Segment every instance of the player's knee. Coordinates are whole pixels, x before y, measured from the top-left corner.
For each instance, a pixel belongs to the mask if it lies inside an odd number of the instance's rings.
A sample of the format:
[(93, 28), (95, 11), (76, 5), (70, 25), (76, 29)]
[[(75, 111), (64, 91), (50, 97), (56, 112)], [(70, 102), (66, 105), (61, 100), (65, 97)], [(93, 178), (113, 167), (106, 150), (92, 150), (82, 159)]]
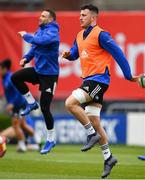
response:
[(79, 89), (74, 90), (71, 95), (71, 96), (66, 99), (65, 104), (66, 109), (70, 111), (71, 113), (76, 107), (77, 109), (77, 106), (85, 102), (86, 102), (85, 94), (84, 93), (82, 89), (78, 88)]
[(79, 105), (79, 102), (72, 96), (71, 96), (67, 98), (65, 102), (65, 106), (68, 111), (72, 112), (75, 107)]
[(72, 97), (76, 98), (74, 99), (76, 100), (81, 104), (86, 102), (86, 98), (83, 90), (79, 88), (75, 90), (72, 92)]

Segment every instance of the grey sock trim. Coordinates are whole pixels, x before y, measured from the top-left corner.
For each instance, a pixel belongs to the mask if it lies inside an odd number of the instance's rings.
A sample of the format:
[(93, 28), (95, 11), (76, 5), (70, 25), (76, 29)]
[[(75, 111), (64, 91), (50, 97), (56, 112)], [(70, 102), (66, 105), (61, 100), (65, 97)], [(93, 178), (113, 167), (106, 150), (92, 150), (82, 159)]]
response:
[(93, 126), (91, 125), (93, 124), (89, 123), (84, 126), (86, 130), (87, 129), (88, 129)]
[(105, 144), (100, 147), (102, 148), (100, 149), (105, 150), (109, 148), (109, 145), (107, 144)]

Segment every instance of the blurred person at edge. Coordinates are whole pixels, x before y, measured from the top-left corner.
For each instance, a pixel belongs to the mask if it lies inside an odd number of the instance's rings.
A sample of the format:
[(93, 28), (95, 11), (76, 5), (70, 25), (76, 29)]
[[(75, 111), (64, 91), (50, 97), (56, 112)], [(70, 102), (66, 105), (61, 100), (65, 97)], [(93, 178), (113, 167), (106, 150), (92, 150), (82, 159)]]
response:
[[(80, 16), (80, 24), (83, 30), (80, 31), (77, 36), (73, 46), (70, 50), (62, 53), (62, 58), (65, 58), (71, 61), (76, 60), (79, 56), (80, 60), (82, 73), (83, 84), (79, 88), (73, 91), (71, 95), (67, 98), (66, 103), (66, 108), (79, 120), (86, 130), (87, 134), (87, 142), (81, 150), (86, 151), (90, 149), (97, 143), (100, 145), (104, 159), (104, 170), (101, 177), (104, 178), (110, 174), (113, 167), (117, 162), (117, 160), (112, 154), (109, 147), (108, 142), (107, 135), (100, 123), (100, 112), (102, 107), (103, 97), (108, 88), (110, 80), (110, 65), (113, 57), (119, 65), (123, 72), (126, 79), (133, 82), (139, 82), (139, 76), (132, 76), (131, 72), (130, 67), (126, 58), (122, 51), (116, 43), (112, 38), (109, 33), (104, 30), (97, 25), (97, 20), (99, 12), (98, 7), (89, 4), (81, 7)], [(80, 105), (84, 103), (85, 105), (85, 111)]]
[[(2, 83), (6, 100), (7, 102), (6, 108), (6, 112), (8, 112), (12, 119), (12, 126), (15, 132), (13, 133), (15, 133), (18, 140), (18, 144), (17, 151), (20, 152), (25, 152), (27, 149), (25, 142), (25, 137), (23, 129), (31, 136), (35, 135), (34, 134), (34, 132), (33, 128), (26, 123), (26, 117), (22, 117), (20, 114), (21, 110), (23, 110), (27, 104), (26, 100), (23, 97), (15, 87), (12, 82), (11, 79), (12, 73), (10, 69), (11, 69), (11, 60), (9, 59), (4, 59), (0, 64), (0, 74), (2, 78)], [(7, 131), (4, 131), (0, 134), (7, 137), (7, 133), (4, 133)], [(29, 118), (28, 116), (27, 118)]]
[[(37, 133), (37, 130), (35, 130), (35, 121), (30, 115), (26, 115), (28, 116), (25, 116), (25, 120), (27, 125), (30, 126), (31, 130), (31, 133), (34, 129), (34, 133), (33, 137), (32, 134), (28, 132), (24, 125), (22, 123), (21, 127), (24, 133), (25, 137), (25, 139), (27, 150), (34, 151), (32, 150), (37, 151), (40, 149), (40, 148), (42, 144), (42, 140), (41, 136)], [(18, 137), (17, 136), (15, 130), (13, 127), (14, 126), (11, 126), (7, 128), (2, 130), (0, 133), (0, 135), (6, 137), (8, 143), (10, 142), (14, 142), (13, 139)], [(18, 152), (24, 152), (19, 148), (18, 148)]]
[(145, 161), (145, 155), (142, 155), (138, 156), (138, 159), (143, 160)]
[(38, 104), (30, 92), (28, 87), (25, 82), (28, 82), (34, 84), (39, 84), (39, 90), (41, 91), (40, 104), (41, 110), (44, 117), (47, 129), (47, 139), (45, 144), (43, 148), (41, 149), (40, 153), (45, 154), (51, 151), (51, 149), (55, 146), (56, 142), (55, 143), (54, 120), (52, 114), (50, 110), (50, 107), (54, 94), (57, 83), (59, 72), (59, 63), (58, 63), (60, 39), (59, 34), (59, 27), (56, 21), (56, 13), (52, 10), (48, 9), (43, 11), (42, 12), (39, 19), (39, 27), (35, 34), (32, 35), (24, 31), (17, 32), (27, 43), (29, 43), (32, 45), (28, 53), (24, 55), (23, 59), (19, 62), (22, 67), (26, 65), (25, 64), (30, 62), (34, 58), (35, 65), (32, 67), (22, 69), (14, 73), (12, 77), (12, 81), (16, 87), (26, 100), (28, 103), (25, 109), (21, 114), (23, 116), (38, 108)]

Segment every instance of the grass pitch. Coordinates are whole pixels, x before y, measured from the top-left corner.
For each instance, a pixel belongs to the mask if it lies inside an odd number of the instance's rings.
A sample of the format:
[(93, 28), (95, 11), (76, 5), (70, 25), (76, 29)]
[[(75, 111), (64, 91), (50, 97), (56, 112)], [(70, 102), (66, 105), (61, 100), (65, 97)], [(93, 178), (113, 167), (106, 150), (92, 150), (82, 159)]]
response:
[[(16, 153), (16, 146), (7, 146), (7, 151), (4, 157), (0, 159), (0, 179), (99, 179), (101, 175), (103, 168), (103, 159), (101, 150), (97, 147), (95, 147), (91, 150), (87, 152), (80, 152), (81, 145), (57, 145), (49, 154), (45, 155), (41, 155), (37, 152)], [(117, 158), (119, 162), (113, 169), (111, 174), (107, 179), (145, 179), (145, 161), (138, 160), (136, 156), (145, 154), (145, 147), (131, 147), (114, 145), (110, 147), (113, 153)]]

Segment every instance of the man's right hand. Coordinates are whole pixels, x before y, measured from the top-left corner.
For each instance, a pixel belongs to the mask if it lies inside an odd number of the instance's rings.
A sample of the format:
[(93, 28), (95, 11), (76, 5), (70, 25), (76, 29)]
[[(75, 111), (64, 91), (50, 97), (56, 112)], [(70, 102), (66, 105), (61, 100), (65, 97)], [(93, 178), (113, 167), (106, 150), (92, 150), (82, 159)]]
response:
[(70, 51), (63, 51), (61, 57), (64, 58), (68, 58), (66, 57), (70, 56)]
[(20, 66), (23, 67), (25, 66), (27, 60), (28, 59), (24, 58), (20, 60)]

